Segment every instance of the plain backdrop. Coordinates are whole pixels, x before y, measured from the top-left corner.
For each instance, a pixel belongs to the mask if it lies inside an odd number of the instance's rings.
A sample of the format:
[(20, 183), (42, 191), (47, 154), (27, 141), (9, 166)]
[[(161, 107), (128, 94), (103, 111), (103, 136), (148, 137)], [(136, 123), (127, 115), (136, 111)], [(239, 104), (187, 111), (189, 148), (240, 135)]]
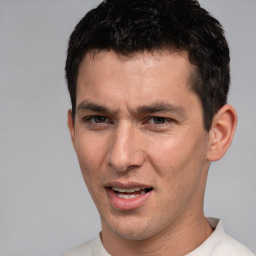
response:
[[(57, 256), (69, 249), (95, 236), (100, 229), (99, 216), (84, 184), (66, 125), (66, 114), (70, 104), (69, 97), (64, 76), (64, 65), (68, 38), (74, 27), (87, 11), (97, 5), (100, 1), (78, 0), (0, 0), (0, 255), (9, 256)], [(218, 19), (224, 26), (231, 51), (231, 69), (232, 81), (229, 102), (237, 109), (239, 121), (235, 138), (229, 151), (221, 161), (212, 164), (207, 185), (205, 208), (206, 215), (222, 218), (227, 232), (256, 252), (256, 188), (255, 184), (256, 172), (255, 168), (256, 128), (256, 28), (256, 0), (201, 0), (200, 3)]]

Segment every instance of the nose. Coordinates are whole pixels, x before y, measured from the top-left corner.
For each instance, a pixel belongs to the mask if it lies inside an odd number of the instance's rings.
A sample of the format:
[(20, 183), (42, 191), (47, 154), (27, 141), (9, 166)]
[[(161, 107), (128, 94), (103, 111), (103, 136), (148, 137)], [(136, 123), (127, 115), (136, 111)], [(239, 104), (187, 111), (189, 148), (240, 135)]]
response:
[(142, 148), (142, 137), (139, 131), (134, 127), (130, 124), (122, 124), (117, 127), (113, 133), (112, 139), (108, 154), (108, 164), (111, 168), (117, 172), (124, 172), (133, 169), (135, 169), (142, 166), (145, 160), (145, 156), (144, 152)]

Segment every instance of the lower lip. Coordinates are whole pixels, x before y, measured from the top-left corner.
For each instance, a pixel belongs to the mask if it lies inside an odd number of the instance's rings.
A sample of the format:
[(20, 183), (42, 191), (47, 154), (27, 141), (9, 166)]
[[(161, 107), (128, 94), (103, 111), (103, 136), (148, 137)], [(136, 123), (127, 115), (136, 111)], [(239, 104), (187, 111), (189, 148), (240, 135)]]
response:
[(107, 194), (113, 207), (119, 210), (123, 210), (123, 211), (127, 210), (131, 210), (136, 209), (142, 206), (145, 202), (152, 194), (153, 190), (146, 193), (142, 195), (138, 196), (134, 198), (128, 199), (121, 198), (117, 196), (115, 192), (110, 188), (106, 188)]

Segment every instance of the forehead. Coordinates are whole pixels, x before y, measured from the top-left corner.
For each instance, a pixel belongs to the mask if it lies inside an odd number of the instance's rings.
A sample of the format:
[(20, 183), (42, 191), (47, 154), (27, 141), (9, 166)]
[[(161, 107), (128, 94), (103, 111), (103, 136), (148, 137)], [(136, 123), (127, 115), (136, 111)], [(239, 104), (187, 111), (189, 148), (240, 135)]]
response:
[(77, 104), (83, 100), (95, 100), (109, 102), (110, 98), (113, 103), (119, 104), (124, 100), (135, 107), (142, 101), (146, 104), (149, 102), (171, 101), (177, 105), (185, 98), (193, 94), (190, 89), (191, 78), (195, 68), (189, 61), (188, 53), (184, 51), (176, 52), (165, 51), (143, 52), (135, 53), (129, 56), (121, 56), (112, 51), (98, 51), (100, 52), (91, 51), (86, 54), (79, 67), (77, 83)]
[(79, 74), (82, 66), (83, 67), (88, 64), (87, 69), (91, 65), (103, 66), (108, 63), (115, 64), (113, 63), (118, 63), (118, 67), (121, 63), (123, 67), (129, 67), (129, 65), (133, 65), (137, 63), (142, 64), (142, 63), (145, 65), (141, 65), (139, 70), (136, 71), (144, 71), (151, 68), (155, 69), (157, 65), (163, 65), (161, 66), (167, 65), (170, 69), (174, 65), (183, 64), (184, 72), (186, 68), (192, 72), (196, 67), (190, 63), (189, 58), (189, 52), (185, 51), (158, 49), (160, 50), (148, 51), (146, 50), (132, 53), (127, 55), (120, 54), (111, 50), (91, 50), (86, 53), (79, 66)]

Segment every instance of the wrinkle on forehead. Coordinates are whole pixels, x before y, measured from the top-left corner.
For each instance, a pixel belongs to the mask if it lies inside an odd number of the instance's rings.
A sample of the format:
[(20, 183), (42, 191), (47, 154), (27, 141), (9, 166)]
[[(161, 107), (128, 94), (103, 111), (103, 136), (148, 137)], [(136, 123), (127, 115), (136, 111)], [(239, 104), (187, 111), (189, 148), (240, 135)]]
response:
[(147, 107), (155, 103), (159, 104), (163, 102), (178, 106), (187, 93), (194, 93), (190, 88), (191, 79), (194, 67), (189, 61), (187, 51), (175, 51), (170, 53), (170, 51), (138, 52), (128, 57), (123, 57), (112, 51), (103, 50), (93, 53), (92, 51), (87, 54), (80, 65), (80, 70), (78, 78), (78, 88), (77, 95), (78, 99), (77, 103), (79, 104), (86, 99), (96, 104), (103, 103), (108, 103), (108, 108), (110, 107), (121, 110), (122, 109), (131, 112), (136, 112), (136, 108), (140, 107), (142, 103)]

